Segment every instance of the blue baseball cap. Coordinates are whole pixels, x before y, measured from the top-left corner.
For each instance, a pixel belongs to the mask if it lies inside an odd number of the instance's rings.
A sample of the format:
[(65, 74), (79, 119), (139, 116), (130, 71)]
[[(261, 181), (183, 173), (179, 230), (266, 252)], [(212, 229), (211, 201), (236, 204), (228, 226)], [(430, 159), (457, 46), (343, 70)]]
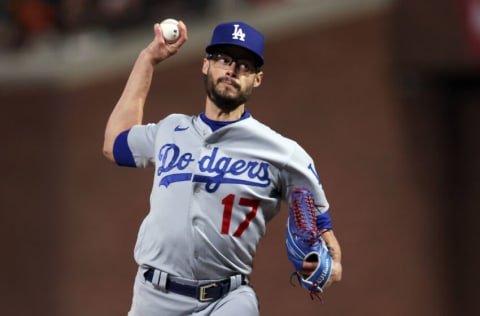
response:
[(216, 26), (213, 32), (210, 44), (206, 48), (206, 52), (210, 53), (214, 52), (215, 48), (220, 45), (232, 45), (241, 47), (253, 53), (258, 59), (259, 66), (262, 66), (264, 62), (264, 35), (251, 26), (243, 22), (238, 21), (236, 22), (230, 22), (222, 23)]

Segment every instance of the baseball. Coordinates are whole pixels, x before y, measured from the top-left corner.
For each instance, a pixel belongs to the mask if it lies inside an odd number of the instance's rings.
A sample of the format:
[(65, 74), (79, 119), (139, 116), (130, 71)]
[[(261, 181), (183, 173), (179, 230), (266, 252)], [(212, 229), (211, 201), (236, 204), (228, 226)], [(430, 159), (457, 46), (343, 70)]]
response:
[(178, 21), (174, 19), (164, 19), (160, 24), (162, 32), (164, 38), (167, 43), (172, 43), (176, 41), (179, 37), (180, 36), (180, 32), (178, 28)]

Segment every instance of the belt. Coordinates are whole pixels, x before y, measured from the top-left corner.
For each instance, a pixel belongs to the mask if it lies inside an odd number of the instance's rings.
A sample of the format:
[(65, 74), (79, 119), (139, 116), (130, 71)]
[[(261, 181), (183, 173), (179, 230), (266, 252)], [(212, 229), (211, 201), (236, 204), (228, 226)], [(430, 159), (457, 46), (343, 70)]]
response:
[[(170, 291), (174, 293), (198, 299), (201, 302), (215, 301), (227, 294), (230, 290), (230, 278), (199, 285), (190, 285), (178, 282), (171, 277), (167, 276), (165, 287), (165, 291)], [(151, 282), (152, 282), (154, 275), (154, 270), (149, 268), (144, 274), (145, 280)], [(241, 284), (246, 285), (245, 277), (242, 274), (241, 279)]]

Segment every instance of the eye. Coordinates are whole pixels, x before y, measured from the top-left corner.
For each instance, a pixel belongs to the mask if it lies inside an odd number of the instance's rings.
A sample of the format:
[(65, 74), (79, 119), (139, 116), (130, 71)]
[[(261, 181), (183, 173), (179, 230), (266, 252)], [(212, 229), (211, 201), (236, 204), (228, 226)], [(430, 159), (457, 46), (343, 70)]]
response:
[(238, 66), (241, 71), (248, 72), (249, 68), (247, 64), (243, 63), (239, 63)]
[(248, 61), (244, 61), (240, 60), (239, 62), (238, 60), (238, 68), (243, 72), (252, 72), (254, 68), (254, 66)]
[(222, 63), (226, 65), (228, 65), (232, 63), (232, 58), (229, 56), (222, 54), (217, 54), (215, 59), (219, 62)]

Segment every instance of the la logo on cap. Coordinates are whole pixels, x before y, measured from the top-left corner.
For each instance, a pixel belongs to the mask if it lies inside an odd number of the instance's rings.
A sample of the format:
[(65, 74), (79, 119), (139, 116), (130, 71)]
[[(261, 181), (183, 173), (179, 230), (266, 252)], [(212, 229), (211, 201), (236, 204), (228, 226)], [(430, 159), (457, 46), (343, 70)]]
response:
[(210, 43), (205, 49), (207, 53), (214, 53), (217, 46), (224, 45), (231, 45), (241, 47), (253, 53), (257, 57), (258, 65), (261, 66), (264, 64), (264, 35), (251, 26), (241, 21), (235, 21), (233, 22), (229, 22), (218, 24), (215, 28), (212, 35)]
[(232, 34), (232, 39), (243, 41), (245, 41), (246, 34), (243, 32), (242, 28), (238, 27), (241, 26), (238, 24), (234, 24), (234, 32)]

